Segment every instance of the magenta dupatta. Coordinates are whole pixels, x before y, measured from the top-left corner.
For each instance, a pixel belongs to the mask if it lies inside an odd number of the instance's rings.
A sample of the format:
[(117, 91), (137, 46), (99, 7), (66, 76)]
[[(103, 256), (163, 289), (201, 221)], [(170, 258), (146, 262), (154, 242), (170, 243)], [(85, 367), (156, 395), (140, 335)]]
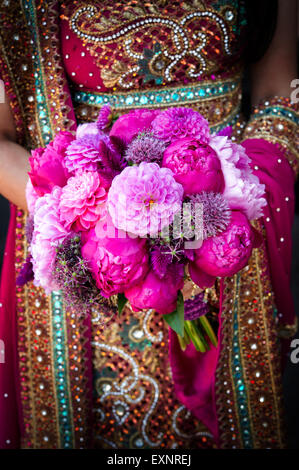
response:
[[(292, 324), (295, 316), (294, 305), (290, 285), (291, 259), (292, 248), (291, 235), (294, 211), (294, 189), (295, 175), (288, 161), (280, 150), (273, 144), (261, 139), (248, 139), (242, 143), (251, 159), (254, 172), (266, 188), (266, 196), (268, 204), (264, 209), (263, 221), (266, 231), (267, 252), (270, 265), (270, 271), (275, 300), (281, 320), (285, 323)], [(221, 315), (219, 315), (219, 323), (218, 348), (213, 348), (204, 354), (197, 352), (191, 343), (184, 353), (181, 349), (176, 335), (171, 329), (170, 334), (170, 359), (175, 389), (179, 400), (201, 421), (208, 427), (218, 443), (219, 439), (216, 404), (215, 399), (215, 379), (217, 363), (221, 348)]]

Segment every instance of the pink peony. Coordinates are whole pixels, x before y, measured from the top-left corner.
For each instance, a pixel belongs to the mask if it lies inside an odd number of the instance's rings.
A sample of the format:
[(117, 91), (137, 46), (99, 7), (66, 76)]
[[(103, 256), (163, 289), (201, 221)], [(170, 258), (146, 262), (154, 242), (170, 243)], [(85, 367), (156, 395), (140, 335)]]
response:
[(187, 137), (192, 137), (197, 139), (204, 143), (208, 144), (210, 137), (210, 133), (208, 121), (199, 113), (191, 108), (178, 107), (176, 108), (169, 108), (159, 114), (152, 123), (152, 127), (154, 135), (159, 138), (167, 141), (171, 141)]
[(115, 177), (109, 190), (108, 197), (108, 209), (114, 224), (117, 228), (127, 231), (140, 236), (145, 236), (148, 234), (155, 234), (173, 221), (174, 215), (180, 210), (183, 196), (183, 188), (180, 184), (176, 182), (170, 170), (166, 168), (160, 168), (158, 164), (154, 163), (143, 163), (138, 166), (134, 166), (126, 167), (120, 174)]
[(140, 133), (151, 129), (151, 123), (161, 111), (155, 110), (137, 109), (119, 117), (115, 123), (114, 123), (110, 132), (110, 136), (115, 136), (120, 138), (126, 142), (126, 144), (130, 143), (134, 137), (135, 137)]
[(69, 179), (66, 186), (62, 189), (60, 204), (60, 216), (65, 225), (68, 230), (72, 229), (76, 232), (88, 230), (93, 227), (105, 214), (106, 210), (106, 205), (107, 193), (105, 188), (105, 184), (97, 172), (79, 172), (74, 176)]
[(103, 144), (109, 148), (112, 152), (117, 153), (111, 142), (109, 137), (98, 129), (95, 123), (90, 124), (84, 124), (78, 127), (77, 137), (67, 149), (66, 154), (65, 164), (69, 171), (73, 172), (79, 170), (92, 171), (96, 171), (101, 164), (102, 154), (104, 149)]
[(95, 229), (84, 233), (83, 238), (82, 251), (82, 255), (90, 264), (91, 269), (97, 285), (103, 295), (107, 297), (122, 292), (127, 288), (131, 287), (141, 281), (144, 277), (149, 269), (148, 258), (148, 252), (145, 239), (135, 238), (130, 238), (123, 232), (116, 230), (114, 237), (108, 234), (105, 238), (102, 233), (107, 231), (107, 224), (114, 228), (109, 215), (106, 220), (98, 223)]
[(163, 158), (162, 166), (169, 168), (173, 172), (175, 180), (183, 186), (185, 195), (189, 195), (205, 191), (222, 192), (224, 188), (224, 179), (222, 174), (220, 161), (215, 151), (208, 144), (203, 144), (197, 139), (191, 137), (187, 137), (175, 141), (165, 150)]
[(34, 228), (31, 246), (32, 261), (34, 274), (35, 284), (44, 288), (47, 293), (58, 288), (53, 279), (52, 276), (56, 254), (56, 246), (64, 240), (69, 234), (60, 221), (59, 206), (61, 194), (61, 187), (54, 187), (52, 192), (38, 199), (35, 206), (34, 221)]
[(26, 198), (28, 210), (30, 214), (33, 214), (35, 209), (35, 206), (36, 202), (39, 197), (33, 186), (30, 178), (29, 178), (26, 185)]
[(54, 186), (58, 186), (62, 187), (66, 184), (67, 180), (70, 176), (66, 168), (64, 159), (66, 150), (67, 148), (74, 138), (71, 133), (61, 131), (55, 136), (54, 140), (47, 145), (46, 148), (39, 148), (32, 151), (29, 160), (31, 168), (29, 175), (33, 186), (38, 195), (41, 196), (50, 192)]
[(212, 136), (210, 144), (217, 154), (220, 160), (225, 182), (225, 188), (223, 194), (231, 209), (240, 210), (246, 213), (249, 220), (257, 219), (263, 215), (263, 208), (267, 203), (265, 197), (265, 186), (259, 182), (258, 177), (253, 174), (250, 165), (251, 161), (243, 146), (237, 144), (231, 141), (225, 136)]
[(219, 235), (214, 237), (207, 238), (199, 249), (195, 251), (195, 261), (190, 263), (189, 268), (190, 275), (194, 282), (200, 284), (202, 276), (207, 277), (206, 281), (213, 281), (213, 276), (216, 277), (232, 276), (246, 266), (251, 255), (253, 249), (256, 245), (256, 236), (246, 216), (242, 213), (238, 211), (232, 211), (231, 216), (231, 220), (226, 230)]
[(147, 276), (137, 285), (125, 290), (125, 295), (130, 302), (134, 311), (153, 308), (160, 314), (168, 314), (174, 311), (176, 307), (178, 291), (183, 288), (184, 282), (184, 270), (182, 269), (181, 275), (174, 276), (170, 275), (166, 276), (162, 281), (152, 270), (148, 272)]

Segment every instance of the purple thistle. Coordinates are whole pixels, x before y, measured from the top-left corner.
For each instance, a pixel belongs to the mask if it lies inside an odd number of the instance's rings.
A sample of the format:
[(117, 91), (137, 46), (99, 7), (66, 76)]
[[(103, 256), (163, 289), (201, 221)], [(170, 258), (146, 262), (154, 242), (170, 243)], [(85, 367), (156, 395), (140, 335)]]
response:
[[(231, 212), (227, 203), (221, 193), (207, 192), (202, 192), (202, 193), (190, 196), (190, 203), (201, 203), (203, 206), (203, 239), (210, 237), (215, 236), (226, 229), (230, 221)], [(191, 208), (191, 215), (192, 213), (192, 206)], [(195, 217), (195, 214), (192, 215)]]
[(34, 227), (34, 218), (31, 216), (29, 216), (26, 221), (25, 230), (26, 238), (28, 243), (30, 244), (32, 240)]
[(172, 261), (172, 257), (167, 246), (165, 245), (155, 245), (151, 252), (151, 262), (153, 269), (155, 273), (160, 279), (164, 278), (167, 272), (167, 270)]
[(28, 256), (25, 261), (25, 262), (22, 266), (20, 271), (16, 279), (16, 285), (22, 287), (27, 283), (33, 280), (34, 278), (33, 266), (31, 260), (31, 255), (28, 255)]
[(119, 174), (127, 165), (127, 163), (121, 155), (120, 153), (112, 151), (106, 144), (103, 140), (100, 144), (100, 149), (101, 161), (98, 166), (98, 172), (107, 182), (111, 182), (117, 174)]
[(106, 130), (110, 125), (112, 121), (112, 109), (109, 103), (108, 105), (104, 105), (100, 110), (96, 123), (99, 130), (102, 131)]
[(209, 311), (209, 307), (207, 303), (203, 300), (204, 298), (204, 292), (201, 292), (193, 298), (189, 299), (184, 302), (184, 319), (190, 321), (195, 320), (201, 316), (206, 315)]
[(63, 291), (66, 303), (69, 307), (74, 308), (79, 312), (88, 312), (94, 309), (110, 316), (117, 311), (117, 303), (114, 298), (110, 299), (104, 298), (100, 293), (93, 278), (87, 262), (83, 258), (81, 254), (81, 241), (79, 236), (72, 238), (67, 238), (62, 244), (57, 247), (55, 263), (53, 273), (53, 277), (60, 289)]
[(165, 242), (161, 240), (155, 243), (151, 251), (151, 264), (154, 271), (157, 276), (161, 279), (165, 278), (165, 276), (173, 274), (173, 268), (175, 275), (179, 275), (179, 271), (184, 264), (183, 264), (186, 260), (185, 251), (183, 248), (183, 243), (181, 239), (179, 242)]
[(130, 143), (127, 149), (125, 156), (126, 159), (136, 164), (143, 162), (161, 162), (163, 157), (166, 146), (165, 142), (162, 141), (149, 133), (141, 133)]

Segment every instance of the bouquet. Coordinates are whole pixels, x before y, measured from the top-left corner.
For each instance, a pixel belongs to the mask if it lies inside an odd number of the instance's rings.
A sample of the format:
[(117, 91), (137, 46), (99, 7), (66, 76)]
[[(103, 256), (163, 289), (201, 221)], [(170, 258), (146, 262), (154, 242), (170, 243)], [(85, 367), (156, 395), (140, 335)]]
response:
[[(127, 303), (133, 311), (155, 309), (176, 332), (183, 349), (192, 341), (197, 350), (204, 352), (212, 344), (217, 345), (217, 339), (206, 316), (209, 309), (202, 290), (213, 285), (217, 277), (232, 276), (246, 266), (253, 248), (259, 244), (259, 235), (249, 222), (261, 216), (265, 204), (264, 187), (253, 173), (245, 149), (230, 138), (231, 129), (227, 128), (216, 135), (212, 135), (208, 123), (202, 115), (190, 108), (174, 108), (163, 110), (136, 110), (115, 118), (108, 104), (101, 109), (96, 122), (79, 125), (75, 135), (61, 130), (47, 147), (32, 150), (27, 195), (29, 214), (27, 226), (27, 237), (30, 243), (30, 253), (19, 275), (19, 285), (32, 280), (47, 291), (62, 290), (67, 303), (81, 313), (96, 309), (105, 314), (120, 314)], [(184, 286), (192, 281), (199, 289), (197, 294), (184, 299)]]

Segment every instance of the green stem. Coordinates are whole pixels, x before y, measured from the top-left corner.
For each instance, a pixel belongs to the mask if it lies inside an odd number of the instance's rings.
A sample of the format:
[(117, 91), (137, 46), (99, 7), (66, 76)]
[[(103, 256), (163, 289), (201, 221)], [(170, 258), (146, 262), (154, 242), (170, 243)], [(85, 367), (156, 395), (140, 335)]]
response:
[(194, 325), (191, 321), (187, 320), (185, 322), (185, 329), (187, 333), (195, 347), (197, 351), (204, 352), (206, 351), (205, 342), (202, 341), (201, 334), (198, 334), (198, 332)]
[(209, 338), (212, 344), (217, 348), (218, 342), (217, 338), (209, 321), (206, 317), (207, 316), (200, 316), (198, 320), (204, 330)]

